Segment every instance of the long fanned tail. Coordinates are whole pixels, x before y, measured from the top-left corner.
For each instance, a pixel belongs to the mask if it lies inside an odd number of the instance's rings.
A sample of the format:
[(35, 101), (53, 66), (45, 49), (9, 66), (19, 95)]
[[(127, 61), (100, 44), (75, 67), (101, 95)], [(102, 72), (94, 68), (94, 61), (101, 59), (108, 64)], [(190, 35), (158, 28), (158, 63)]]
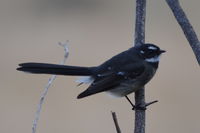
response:
[(21, 67), (17, 68), (18, 71), (29, 72), (29, 73), (42, 74), (48, 74), (63, 75), (86, 76), (88, 76), (93, 75), (93, 71), (94, 67), (83, 67), (75, 66), (59, 65), (54, 64), (38, 63), (23, 63), (18, 65)]

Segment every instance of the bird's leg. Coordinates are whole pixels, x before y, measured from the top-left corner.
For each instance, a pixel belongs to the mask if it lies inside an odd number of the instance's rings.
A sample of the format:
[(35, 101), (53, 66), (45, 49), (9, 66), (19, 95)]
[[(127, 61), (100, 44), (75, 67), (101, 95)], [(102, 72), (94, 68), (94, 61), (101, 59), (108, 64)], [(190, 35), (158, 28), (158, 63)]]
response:
[(128, 97), (127, 94), (125, 97), (131, 105), (133, 107), (132, 110), (135, 110), (136, 107), (131, 101)]
[(136, 105), (134, 105), (128, 97), (127, 94), (125, 97), (131, 105), (133, 107), (132, 110), (146, 110), (146, 106)]

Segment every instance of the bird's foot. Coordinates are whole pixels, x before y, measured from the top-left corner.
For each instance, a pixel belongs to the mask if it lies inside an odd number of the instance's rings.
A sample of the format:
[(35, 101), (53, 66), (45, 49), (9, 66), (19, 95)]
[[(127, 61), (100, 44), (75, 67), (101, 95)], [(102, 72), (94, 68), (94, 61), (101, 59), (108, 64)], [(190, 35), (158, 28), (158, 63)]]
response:
[(146, 108), (147, 110), (146, 105), (145, 106), (139, 105), (134, 105), (132, 109), (133, 110), (146, 110)]
[(132, 110), (144, 110), (144, 112), (147, 108), (147, 106), (148, 106), (157, 102), (159, 102), (157, 100), (147, 103), (143, 105), (139, 104), (138, 105), (134, 105), (128, 97), (129, 96), (125, 96), (128, 101), (131, 105), (132, 106)]
[(132, 104), (133, 107), (132, 110), (146, 110), (148, 108), (146, 107), (157, 102), (159, 101), (157, 100), (147, 103), (144, 105), (138, 104), (140, 105), (134, 105)]

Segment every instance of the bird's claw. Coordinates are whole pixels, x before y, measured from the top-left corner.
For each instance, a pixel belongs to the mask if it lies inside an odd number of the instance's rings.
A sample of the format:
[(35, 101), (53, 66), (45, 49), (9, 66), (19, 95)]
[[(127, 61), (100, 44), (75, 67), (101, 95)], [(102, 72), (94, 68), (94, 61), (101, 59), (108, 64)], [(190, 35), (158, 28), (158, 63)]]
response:
[(132, 109), (133, 110), (146, 110), (147, 109), (146, 106), (138, 105), (134, 105)]

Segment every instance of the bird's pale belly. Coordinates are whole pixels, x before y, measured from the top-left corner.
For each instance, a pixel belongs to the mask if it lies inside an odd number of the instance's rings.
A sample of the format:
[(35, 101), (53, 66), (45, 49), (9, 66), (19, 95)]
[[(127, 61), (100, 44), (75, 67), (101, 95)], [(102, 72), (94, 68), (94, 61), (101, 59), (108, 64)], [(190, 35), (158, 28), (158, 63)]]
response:
[(149, 73), (147, 73), (143, 72), (145, 73), (135, 79), (132, 79), (126, 80), (123, 82), (118, 86), (110, 90), (106, 91), (109, 94), (115, 97), (122, 97), (127, 95), (138, 90), (138, 89), (143, 88), (146, 83), (149, 82), (154, 75), (156, 71), (154, 70), (156, 69), (152, 69), (149, 71), (145, 71)]
[(144, 86), (137, 84), (131, 84), (121, 83), (121, 85), (114, 88), (108, 91), (106, 91), (107, 93), (113, 96), (118, 97), (122, 97), (127, 95), (131, 93), (136, 91), (142, 87)]

